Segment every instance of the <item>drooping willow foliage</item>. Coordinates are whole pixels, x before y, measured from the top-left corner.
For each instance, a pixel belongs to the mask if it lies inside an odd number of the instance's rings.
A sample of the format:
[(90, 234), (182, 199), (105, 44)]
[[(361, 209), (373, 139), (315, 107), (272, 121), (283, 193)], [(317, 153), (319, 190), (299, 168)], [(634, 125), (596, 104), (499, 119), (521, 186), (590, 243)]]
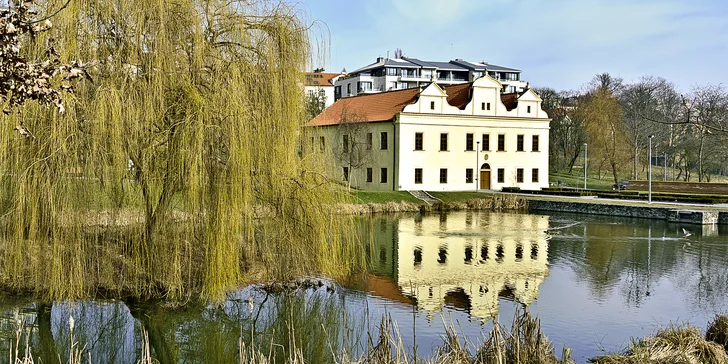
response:
[[(2, 174), (0, 237), (0, 284), (19, 290), (28, 290), (57, 299), (99, 294), (178, 298), (196, 294), (216, 299), (235, 286), (257, 279), (287, 278), (300, 274), (324, 274), (338, 279), (361, 267), (357, 245), (350, 242), (350, 221), (335, 214), (331, 208), (341, 197), (320, 172), (320, 161), (299, 151), (300, 139), (305, 138), (302, 75), (309, 52), (307, 30), (295, 8), (282, 3), (229, 0), (73, 0), (52, 19), (54, 29), (24, 43), (23, 51), (30, 58), (42, 58), (47, 38), (53, 37), (62, 61), (83, 60), (93, 81), (78, 81), (75, 94), (65, 96), (65, 113), (30, 101), (2, 119), (0, 135), (0, 167)], [(36, 1), (41, 16), (62, 7), (67, 0)], [(12, 129), (21, 122), (33, 135), (20, 135)]]

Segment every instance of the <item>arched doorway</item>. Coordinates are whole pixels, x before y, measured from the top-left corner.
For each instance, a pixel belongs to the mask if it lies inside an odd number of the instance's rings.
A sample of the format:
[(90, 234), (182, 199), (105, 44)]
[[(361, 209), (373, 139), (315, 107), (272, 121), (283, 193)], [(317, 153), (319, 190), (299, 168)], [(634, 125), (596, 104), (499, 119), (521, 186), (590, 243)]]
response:
[(488, 163), (484, 163), (480, 168), (480, 182), (479, 180), (480, 185), (480, 189), (490, 189), (491, 187), (491, 169), (489, 164)]

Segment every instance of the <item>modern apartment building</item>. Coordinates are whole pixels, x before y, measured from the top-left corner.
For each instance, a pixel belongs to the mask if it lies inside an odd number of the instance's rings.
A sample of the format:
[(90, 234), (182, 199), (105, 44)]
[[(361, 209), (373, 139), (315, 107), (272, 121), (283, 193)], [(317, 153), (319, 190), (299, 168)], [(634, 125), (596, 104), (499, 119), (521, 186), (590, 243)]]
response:
[(357, 95), (403, 89), (425, 86), (434, 81), (443, 86), (471, 82), (487, 74), (503, 84), (503, 93), (522, 92), (527, 86), (526, 82), (521, 80), (521, 70), (490, 64), (486, 62), (474, 62), (458, 59), (447, 62), (435, 61), (425, 61), (414, 58), (389, 58), (379, 57), (376, 62), (356, 70), (335, 80), (334, 96), (336, 100)]

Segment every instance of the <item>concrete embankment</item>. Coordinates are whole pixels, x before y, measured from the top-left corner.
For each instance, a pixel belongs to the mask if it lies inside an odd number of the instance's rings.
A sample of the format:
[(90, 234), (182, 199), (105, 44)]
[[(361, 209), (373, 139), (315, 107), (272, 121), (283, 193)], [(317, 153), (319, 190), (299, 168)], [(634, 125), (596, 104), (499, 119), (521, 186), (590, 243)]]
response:
[(422, 203), (398, 202), (355, 204), (342, 204), (338, 206), (338, 212), (345, 214), (361, 215), (381, 213), (416, 212), (440, 212), (464, 210), (489, 210), (493, 211), (514, 210), (537, 212), (561, 212), (641, 218), (666, 220), (673, 222), (707, 225), (720, 224), (728, 225), (728, 207), (691, 204), (693, 205), (658, 202), (650, 204), (643, 201), (635, 201), (556, 196), (544, 196), (504, 193), (483, 194), (483, 198), (474, 198), (458, 202), (445, 202), (439, 201), (433, 204)]
[(606, 200), (602, 201), (591, 200), (581, 202), (574, 199), (534, 199), (525, 197), (528, 201), (529, 211), (538, 212), (550, 211), (602, 215), (656, 219), (666, 220), (671, 222), (675, 222), (704, 225), (717, 224), (728, 224), (728, 208), (718, 208), (708, 205), (680, 205), (655, 203), (651, 204), (641, 203), (618, 203)]

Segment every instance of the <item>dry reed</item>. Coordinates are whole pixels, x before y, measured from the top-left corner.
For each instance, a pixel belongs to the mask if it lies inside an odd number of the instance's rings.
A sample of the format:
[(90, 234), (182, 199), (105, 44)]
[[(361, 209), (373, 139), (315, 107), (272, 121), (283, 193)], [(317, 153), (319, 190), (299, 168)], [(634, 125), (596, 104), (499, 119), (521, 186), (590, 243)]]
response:
[(670, 327), (666, 329), (660, 329), (654, 337), (648, 337), (633, 341), (629, 348), (622, 354), (615, 354), (602, 356), (591, 359), (593, 363), (605, 364), (614, 363), (706, 363), (728, 363), (728, 355), (722, 346), (707, 340), (702, 336), (698, 328), (690, 326)]
[(728, 351), (728, 316), (724, 315), (716, 315), (715, 319), (709, 323), (706, 332), (706, 340), (711, 341), (723, 346), (726, 351)]

